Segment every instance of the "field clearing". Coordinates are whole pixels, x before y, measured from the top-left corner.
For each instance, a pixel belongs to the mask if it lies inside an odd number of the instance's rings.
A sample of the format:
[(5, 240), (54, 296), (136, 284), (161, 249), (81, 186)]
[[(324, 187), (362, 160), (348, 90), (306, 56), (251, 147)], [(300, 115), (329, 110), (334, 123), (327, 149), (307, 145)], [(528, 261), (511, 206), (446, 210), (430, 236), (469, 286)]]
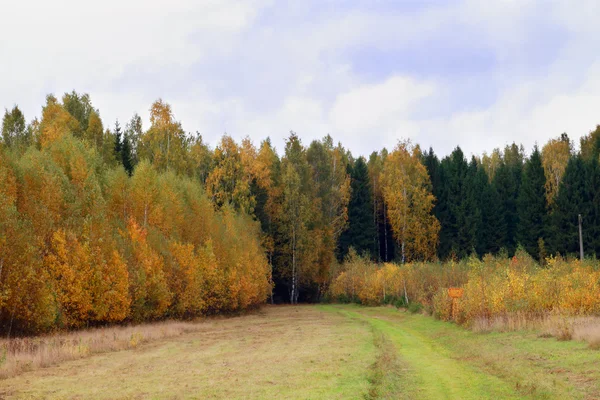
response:
[(536, 399), (600, 399), (600, 353), (579, 342), (561, 342), (551, 338), (540, 338), (536, 332), (517, 332), (480, 334), (421, 315), (414, 315), (392, 308), (326, 305), (322, 306), (266, 306), (258, 313), (240, 317), (200, 322), (197, 330), (143, 344), (133, 349), (105, 353), (28, 372), (0, 381), (0, 399), (78, 399), (87, 398), (110, 399), (229, 399), (233, 398), (354, 399), (368, 398), (441, 399), (531, 398)]

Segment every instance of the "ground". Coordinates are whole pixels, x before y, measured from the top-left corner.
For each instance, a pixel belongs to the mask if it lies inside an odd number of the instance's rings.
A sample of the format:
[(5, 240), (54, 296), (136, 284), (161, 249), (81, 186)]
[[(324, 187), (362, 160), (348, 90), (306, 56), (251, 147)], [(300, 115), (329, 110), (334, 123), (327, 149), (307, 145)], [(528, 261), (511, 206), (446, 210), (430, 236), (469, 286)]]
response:
[(0, 382), (0, 398), (33, 399), (273, 399), (376, 399), (492, 399), (528, 398), (541, 399), (600, 399), (600, 353), (579, 342), (560, 342), (555, 339), (541, 338), (533, 332), (478, 334), (445, 322), (384, 307), (372, 308), (353, 306), (321, 305), (317, 306), (267, 306), (257, 313), (241, 317), (204, 321), (201, 330), (174, 338), (156, 341), (131, 350), (107, 353), (25, 373)]

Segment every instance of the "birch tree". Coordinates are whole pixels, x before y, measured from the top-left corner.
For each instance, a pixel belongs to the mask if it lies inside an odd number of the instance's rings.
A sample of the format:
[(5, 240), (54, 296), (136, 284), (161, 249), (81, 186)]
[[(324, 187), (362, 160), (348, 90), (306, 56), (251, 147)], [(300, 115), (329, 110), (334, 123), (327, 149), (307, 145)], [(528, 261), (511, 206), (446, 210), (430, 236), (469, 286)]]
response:
[(411, 146), (410, 142), (405, 141), (399, 143), (391, 154), (386, 158), (381, 178), (383, 194), (387, 209), (387, 213), (396, 239), (401, 249), (401, 258), (402, 262), (414, 260), (430, 260), (435, 258), (440, 223), (432, 214), (435, 199), (431, 192), (431, 186), (426, 168), (420, 161), (419, 149)]

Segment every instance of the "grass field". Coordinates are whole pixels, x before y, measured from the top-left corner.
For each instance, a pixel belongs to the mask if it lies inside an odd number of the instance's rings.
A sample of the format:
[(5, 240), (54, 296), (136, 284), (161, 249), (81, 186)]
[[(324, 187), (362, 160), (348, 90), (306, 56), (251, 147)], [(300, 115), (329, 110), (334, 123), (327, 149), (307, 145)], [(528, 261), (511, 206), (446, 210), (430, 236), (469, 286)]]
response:
[(195, 330), (177, 336), (153, 340), (132, 349), (103, 353), (34, 370), (0, 381), (0, 398), (33, 399), (146, 399), (230, 399), (234, 398), (271, 399), (279, 398), (294, 399), (499, 399), (522, 398), (547, 399), (600, 399), (600, 353), (579, 342), (561, 342), (551, 338), (542, 338), (534, 332), (489, 333), (480, 334), (421, 315), (413, 315), (391, 308), (370, 308), (354, 306), (323, 305), (265, 307), (258, 313), (241, 317), (200, 322)]

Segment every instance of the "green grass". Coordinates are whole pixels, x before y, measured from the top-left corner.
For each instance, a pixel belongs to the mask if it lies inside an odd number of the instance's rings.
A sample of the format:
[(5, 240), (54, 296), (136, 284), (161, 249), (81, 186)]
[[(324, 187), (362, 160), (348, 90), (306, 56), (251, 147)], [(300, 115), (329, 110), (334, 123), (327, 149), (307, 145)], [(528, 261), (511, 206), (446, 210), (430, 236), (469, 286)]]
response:
[(241, 399), (502, 399), (521, 398), (544, 399), (600, 399), (600, 352), (588, 349), (586, 344), (544, 339), (531, 332), (478, 334), (452, 324), (386, 307), (369, 308), (350, 305), (323, 305), (319, 306), (301, 306), (265, 307), (259, 314), (200, 322), (197, 331), (144, 344), (134, 349), (100, 354), (24, 373), (15, 377), (0, 381), (0, 399), (45, 399)]
[(424, 315), (415, 315), (389, 308), (372, 308), (352, 306), (324, 306), (323, 310), (342, 314), (352, 318), (365, 320), (395, 343), (400, 358), (409, 366), (413, 374), (410, 385), (404, 389), (411, 393), (413, 398), (426, 399), (481, 399), (492, 398), (575, 399), (600, 398), (600, 353), (587, 348), (587, 344), (576, 342), (561, 342), (554, 339), (544, 339), (532, 332), (522, 332), (478, 334), (449, 323), (438, 321)]

